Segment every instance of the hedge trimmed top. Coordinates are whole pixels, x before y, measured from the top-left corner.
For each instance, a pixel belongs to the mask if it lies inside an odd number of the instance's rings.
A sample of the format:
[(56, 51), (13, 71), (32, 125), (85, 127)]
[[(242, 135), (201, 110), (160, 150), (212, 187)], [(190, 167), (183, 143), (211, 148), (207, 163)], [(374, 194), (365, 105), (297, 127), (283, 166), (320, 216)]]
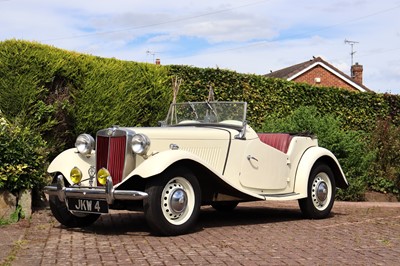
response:
[(71, 136), (83, 132), (91, 133), (114, 124), (125, 126), (145, 126), (154, 125), (165, 116), (172, 98), (172, 78), (177, 77), (183, 80), (178, 97), (178, 101), (207, 99), (209, 86), (213, 87), (216, 100), (232, 100), (247, 101), (249, 105), (248, 120), (256, 128), (261, 128), (266, 116), (272, 113), (280, 117), (286, 116), (301, 106), (316, 106), (322, 114), (334, 114), (341, 119), (346, 128), (369, 131), (373, 130), (377, 118), (389, 116), (395, 125), (400, 125), (400, 99), (399, 95), (360, 93), (334, 88), (323, 88), (250, 74), (242, 74), (227, 70), (171, 65), (165, 66), (109, 59), (67, 51), (38, 43), (14, 40), (0, 42), (0, 108), (9, 119), (22, 116), (35, 123), (48, 136), (56, 137), (61, 134), (64, 141), (71, 141)]
[[(182, 80), (177, 101), (202, 101), (208, 98), (209, 86), (213, 87), (215, 100), (247, 101), (249, 105), (247, 118), (256, 131), (261, 131), (267, 118), (276, 122), (289, 115), (302, 106), (311, 106), (323, 116), (329, 114), (340, 120), (343, 129), (360, 130), (370, 133), (382, 126), (376, 126), (376, 121), (382, 118), (390, 123), (400, 127), (400, 96), (396, 95), (351, 92), (343, 89), (318, 87), (250, 74), (242, 74), (227, 70), (170, 65), (164, 66), (102, 58), (68, 51), (33, 42), (11, 40), (0, 42), (0, 109), (4, 117), (0, 117), (0, 147), (0, 187), (16, 191), (22, 188), (40, 187), (44, 183), (46, 175), (44, 162), (51, 161), (53, 157), (68, 147), (72, 147), (76, 136), (85, 132), (94, 135), (97, 130), (113, 125), (128, 126), (155, 126), (159, 120), (164, 119), (173, 96), (172, 81), (177, 78)], [(363, 187), (364, 182), (357, 169), (368, 169), (358, 166), (346, 169), (350, 176), (356, 177), (351, 183), (353, 187)], [(388, 159), (382, 155), (396, 156), (396, 153), (391, 154), (386, 147), (378, 158)], [(384, 163), (378, 164), (388, 169), (393, 169), (391, 160), (388, 168)], [(380, 183), (382, 179), (373, 179), (372, 185)], [(349, 189), (349, 193), (357, 194), (358, 189)], [(364, 152), (356, 152), (356, 157)], [(383, 138), (392, 139), (383, 134)], [(353, 157), (348, 162), (354, 163)], [(354, 137), (348, 142), (354, 142)]]

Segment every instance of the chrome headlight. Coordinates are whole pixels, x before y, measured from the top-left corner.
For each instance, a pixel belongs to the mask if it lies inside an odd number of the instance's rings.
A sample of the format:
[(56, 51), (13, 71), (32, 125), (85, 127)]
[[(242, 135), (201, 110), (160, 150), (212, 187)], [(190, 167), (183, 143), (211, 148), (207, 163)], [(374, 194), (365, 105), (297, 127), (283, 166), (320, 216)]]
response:
[(86, 155), (91, 154), (91, 153), (94, 148), (95, 142), (92, 136), (88, 134), (82, 134), (78, 136), (75, 143), (75, 147), (76, 147), (79, 153)]
[(145, 155), (150, 146), (150, 141), (148, 137), (146, 135), (142, 134), (135, 134), (132, 138), (131, 144), (132, 150), (135, 154), (144, 155)]

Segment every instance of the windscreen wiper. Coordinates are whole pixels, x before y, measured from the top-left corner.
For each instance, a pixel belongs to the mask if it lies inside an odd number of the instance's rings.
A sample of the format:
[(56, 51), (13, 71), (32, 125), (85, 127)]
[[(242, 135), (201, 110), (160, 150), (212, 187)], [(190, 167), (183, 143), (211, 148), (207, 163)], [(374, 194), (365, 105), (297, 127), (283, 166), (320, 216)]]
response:
[(199, 119), (199, 117), (195, 108), (193, 104), (194, 103), (188, 102), (192, 110), (196, 117), (197, 122)]

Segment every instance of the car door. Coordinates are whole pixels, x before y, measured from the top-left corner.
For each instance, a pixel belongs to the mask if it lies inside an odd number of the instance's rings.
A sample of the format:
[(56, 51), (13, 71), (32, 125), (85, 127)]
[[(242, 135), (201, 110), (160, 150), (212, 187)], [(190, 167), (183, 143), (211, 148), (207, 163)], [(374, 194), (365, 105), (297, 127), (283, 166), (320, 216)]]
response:
[(284, 153), (270, 146), (263, 143), (258, 139), (251, 140), (248, 140), (242, 155), (239, 180), (243, 187), (270, 190), (280, 190), (285, 189), (289, 181), (289, 157)]

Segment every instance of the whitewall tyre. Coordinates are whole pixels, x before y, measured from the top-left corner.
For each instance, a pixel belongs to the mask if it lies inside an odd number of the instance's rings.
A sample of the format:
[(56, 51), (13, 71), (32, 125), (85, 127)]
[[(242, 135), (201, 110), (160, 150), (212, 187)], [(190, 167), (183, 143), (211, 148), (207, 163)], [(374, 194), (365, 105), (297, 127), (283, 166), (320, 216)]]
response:
[(200, 211), (201, 199), (201, 191), (197, 178), (187, 169), (185, 168), (169, 169), (162, 175), (152, 178), (146, 185), (146, 192), (149, 196), (144, 201), (144, 213), (148, 224), (155, 233), (161, 235), (177, 235), (184, 234), (193, 229)]
[(299, 205), (302, 212), (305, 217), (312, 219), (319, 219), (326, 218), (330, 213), (334, 203), (336, 188), (334, 176), (332, 171), (328, 165), (321, 163), (317, 163), (311, 171), (309, 179), (308, 184), (307, 192), (308, 194), (307, 198), (301, 199), (299, 201)]

